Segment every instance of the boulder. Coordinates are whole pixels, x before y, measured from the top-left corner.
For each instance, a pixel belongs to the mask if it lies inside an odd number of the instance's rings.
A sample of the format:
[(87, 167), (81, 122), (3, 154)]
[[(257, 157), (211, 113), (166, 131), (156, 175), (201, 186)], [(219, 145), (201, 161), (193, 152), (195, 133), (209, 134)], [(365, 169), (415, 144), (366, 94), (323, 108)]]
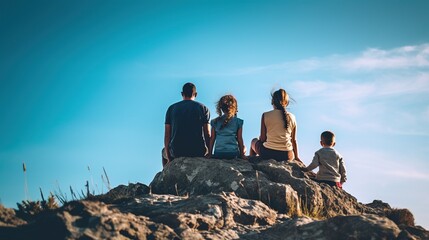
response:
[(148, 217), (153, 221), (170, 226), (177, 233), (181, 236), (190, 229), (197, 230), (201, 232), (214, 231), (225, 233), (219, 229), (230, 229), (239, 226), (258, 226), (273, 225), (276, 221), (277, 215), (275, 211), (271, 209), (262, 202), (248, 199), (239, 198), (233, 193), (222, 193), (216, 194), (199, 195), (188, 197), (183, 197), (171, 195), (163, 195), (151, 194), (142, 198), (137, 198), (133, 201), (114, 206), (124, 213), (128, 212), (137, 215), (143, 215)]
[(384, 217), (368, 214), (362, 215), (339, 216), (320, 221), (314, 221), (308, 218), (297, 218), (277, 225), (258, 234), (251, 233), (242, 236), (241, 239), (259, 239), (263, 240), (278, 239), (292, 240), (297, 239), (305, 240), (320, 239), (396, 239), (401, 232), (395, 223)]
[(234, 192), (238, 197), (250, 199), (260, 200), (281, 213), (296, 214), (301, 214), (300, 202), (297, 193), (289, 184), (285, 183), (270, 181), (267, 175), (254, 169), (250, 162), (238, 159), (230, 160), (225, 160), (201, 158), (178, 158), (173, 161), (161, 172), (156, 175), (150, 186), (153, 193), (163, 194), (190, 195), (202, 195), (211, 193)]
[(375, 213), (372, 209), (358, 202), (354, 197), (343, 190), (331, 187), (325, 184), (318, 184), (312, 180), (300, 170), (301, 165), (297, 162), (279, 162), (272, 160), (251, 162), (238, 159), (232, 160), (226, 160), (199, 158), (177, 158), (161, 172), (157, 174), (150, 185), (154, 193), (162, 194), (191, 195), (202, 195), (210, 193), (233, 192), (239, 197), (260, 200), (280, 213), (285, 213), (289, 215), (299, 215), (304, 214), (319, 218), (362, 213), (362, 212)]
[(89, 195), (88, 199), (97, 201), (101, 201), (105, 203), (111, 203), (120, 202), (125, 200), (128, 199), (142, 196), (149, 193), (150, 192), (150, 188), (146, 185), (141, 183), (129, 183), (129, 185), (128, 186), (124, 185), (120, 185), (112, 189), (108, 192), (105, 194), (95, 195), (97, 196)]

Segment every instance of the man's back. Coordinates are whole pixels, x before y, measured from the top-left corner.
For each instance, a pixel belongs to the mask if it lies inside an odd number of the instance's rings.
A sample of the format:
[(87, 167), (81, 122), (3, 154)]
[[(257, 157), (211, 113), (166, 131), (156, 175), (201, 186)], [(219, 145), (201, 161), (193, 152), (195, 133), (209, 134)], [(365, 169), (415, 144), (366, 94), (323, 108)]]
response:
[(202, 128), (204, 124), (208, 124), (210, 117), (209, 111), (207, 107), (200, 103), (192, 100), (184, 100), (171, 105), (168, 109), (166, 115), (165, 124), (171, 125), (171, 136), (169, 146), (171, 153), (174, 157), (189, 156), (187, 157), (204, 156), (206, 152), (205, 141), (204, 141)]

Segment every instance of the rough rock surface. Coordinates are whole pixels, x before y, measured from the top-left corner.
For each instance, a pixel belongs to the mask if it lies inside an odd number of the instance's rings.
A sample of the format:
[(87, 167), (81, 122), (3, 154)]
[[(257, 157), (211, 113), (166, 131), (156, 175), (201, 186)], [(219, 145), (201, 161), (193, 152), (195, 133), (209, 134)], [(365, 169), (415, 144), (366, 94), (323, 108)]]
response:
[(0, 205), (0, 239), (240, 239), (429, 239), (429, 232), (421, 227), (414, 225), (414, 218), (408, 210), (391, 208), (388, 204), (378, 200), (366, 205), (360, 203), (346, 191), (313, 182), (309, 177), (300, 170), (300, 163), (280, 163), (273, 161), (222, 160), (199, 158), (181, 158), (174, 161), (154, 178), (150, 187), (140, 183), (118, 186), (104, 195), (92, 196), (85, 200), (70, 202), (57, 209), (39, 213), (26, 222), (16, 216), (14, 210), (5, 208)]
[(0, 227), (3, 226), (16, 226), (26, 224), (26, 221), (23, 220), (17, 217), (14, 210), (3, 207), (5, 206), (0, 205)]
[(288, 163), (279, 163), (273, 160), (264, 161), (252, 163), (248, 161), (239, 160), (223, 160), (200, 158), (181, 158), (172, 162), (170, 166), (163, 171), (157, 174), (151, 184), (152, 191), (159, 194), (200, 195), (210, 193), (229, 192), (234, 191), (238, 197), (260, 200), (279, 212), (291, 215), (299, 215), (303, 212), (312, 216), (323, 216), (328, 217), (340, 215), (358, 214), (364, 212), (375, 213), (372, 209), (360, 203), (352, 196), (345, 191), (330, 187), (324, 184), (319, 184), (313, 181), (300, 170), (300, 164), (296, 162)]
[(313, 221), (307, 218), (300, 218), (285, 222), (264, 231), (259, 234), (255, 234), (251, 233), (242, 237), (244, 239), (276, 239), (280, 236), (284, 239), (356, 239), (395, 239), (401, 231), (393, 222), (386, 218), (373, 215), (352, 215), (350, 216), (337, 216), (324, 221)]

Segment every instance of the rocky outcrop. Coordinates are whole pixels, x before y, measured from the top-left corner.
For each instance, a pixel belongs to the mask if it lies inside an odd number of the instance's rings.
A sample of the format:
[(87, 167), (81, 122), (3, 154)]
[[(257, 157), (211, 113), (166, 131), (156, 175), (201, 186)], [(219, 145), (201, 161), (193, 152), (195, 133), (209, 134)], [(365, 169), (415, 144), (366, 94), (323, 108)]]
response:
[(181, 158), (175, 160), (164, 171), (157, 174), (151, 184), (152, 191), (159, 194), (200, 195), (211, 193), (228, 192), (234, 192), (239, 197), (258, 200), (263, 202), (280, 213), (291, 215), (299, 215), (303, 213), (315, 217), (329, 217), (341, 215), (359, 214), (363, 212), (375, 213), (372, 209), (360, 203), (352, 196), (345, 191), (322, 184), (318, 184), (312, 180), (300, 170), (300, 162), (280, 163), (273, 160), (261, 161), (227, 160), (223, 160), (200, 158)]
[(56, 210), (39, 215), (31, 222), (25, 225), (0, 227), (0, 239), (28, 239), (32, 238), (57, 239), (143, 239), (149, 238), (160, 239), (202, 239), (206, 238), (223, 239), (234, 239), (239, 237), (238, 233), (243, 232), (247, 229), (257, 228), (272, 225), (277, 221), (277, 213), (259, 201), (238, 198), (234, 193), (224, 193), (222, 194), (212, 194), (189, 197), (149, 194), (143, 197), (128, 199), (121, 203), (115, 204), (107, 204), (97, 201), (73, 201)]
[(40, 212), (24, 221), (18, 217), (13, 210), (0, 207), (0, 239), (240, 239), (406, 239), (429, 239), (429, 232), (421, 227), (414, 225), (414, 218), (408, 210), (391, 208), (388, 204), (378, 201), (368, 204), (362, 204), (344, 190), (313, 182), (309, 177), (300, 170), (300, 163), (279, 163), (274, 161), (242, 160), (223, 160), (199, 158), (180, 158), (175, 160), (161, 172), (156, 175), (149, 187), (140, 183), (119, 186), (103, 195), (89, 197), (85, 200), (70, 202), (57, 209)]

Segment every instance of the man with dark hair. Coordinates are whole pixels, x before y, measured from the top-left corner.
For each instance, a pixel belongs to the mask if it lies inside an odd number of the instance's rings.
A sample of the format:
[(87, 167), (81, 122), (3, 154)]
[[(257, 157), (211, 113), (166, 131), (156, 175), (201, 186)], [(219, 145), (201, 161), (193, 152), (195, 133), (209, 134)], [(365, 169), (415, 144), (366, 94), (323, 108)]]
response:
[(192, 83), (186, 83), (182, 88), (182, 96), (189, 98), (192, 98), (193, 95), (195, 95), (195, 98), (197, 94), (195, 85)]
[(185, 83), (182, 89), (182, 101), (176, 103), (170, 106), (166, 112), (165, 125), (164, 145), (162, 162), (164, 166), (171, 162), (174, 158), (181, 157), (201, 157), (206, 155), (210, 140), (210, 126), (209, 128), (210, 114), (209, 109), (204, 105), (198, 102), (194, 101), (197, 95), (195, 84), (189, 83)]

